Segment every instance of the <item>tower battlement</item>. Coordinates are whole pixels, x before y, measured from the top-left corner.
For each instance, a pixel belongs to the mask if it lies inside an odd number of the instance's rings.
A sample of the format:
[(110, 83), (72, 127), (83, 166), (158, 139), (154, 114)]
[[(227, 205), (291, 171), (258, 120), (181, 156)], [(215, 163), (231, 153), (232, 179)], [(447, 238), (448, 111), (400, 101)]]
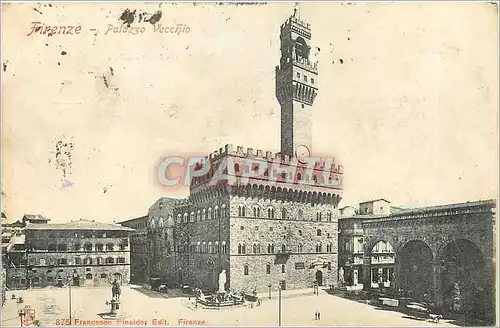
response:
[[(307, 166), (307, 164), (302, 164), (299, 162), (292, 156), (275, 152), (230, 144), (224, 146), (206, 156), (205, 159), (213, 163), (217, 162), (224, 157), (229, 156), (252, 159), (260, 160), (268, 162), (278, 162), (282, 165), (290, 165), (295, 164), (299, 167)], [(318, 158), (318, 160), (314, 166), (314, 170), (328, 170), (333, 173), (342, 174), (343, 169), (341, 165), (336, 164), (334, 158)]]
[(311, 29), (310, 24), (303, 21), (292, 15), (293, 16), (289, 17), (287, 21), (281, 25), (281, 31), (282, 35), (288, 32), (294, 32), (300, 35), (309, 39), (311, 38)]

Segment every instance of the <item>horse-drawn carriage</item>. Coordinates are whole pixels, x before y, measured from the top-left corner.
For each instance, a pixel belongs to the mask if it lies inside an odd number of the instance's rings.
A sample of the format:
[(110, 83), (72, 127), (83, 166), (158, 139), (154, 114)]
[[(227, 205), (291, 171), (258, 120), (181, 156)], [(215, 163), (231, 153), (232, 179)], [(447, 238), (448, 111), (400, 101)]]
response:
[(412, 302), (406, 305), (407, 314), (411, 317), (421, 320), (426, 320), (431, 321), (436, 323), (440, 322), (438, 321), (443, 318), (442, 315), (432, 312), (437, 312), (432, 310), (427, 304), (423, 303), (420, 303)]

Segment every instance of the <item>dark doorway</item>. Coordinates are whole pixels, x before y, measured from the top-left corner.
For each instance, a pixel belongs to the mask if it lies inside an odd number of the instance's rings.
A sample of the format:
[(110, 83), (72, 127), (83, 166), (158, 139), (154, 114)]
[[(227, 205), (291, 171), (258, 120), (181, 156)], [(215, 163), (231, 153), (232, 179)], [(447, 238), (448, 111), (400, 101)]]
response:
[(281, 280), (280, 285), (281, 283), (281, 288), (282, 290), (286, 290), (286, 280)]
[(72, 285), (74, 286), (78, 286), (80, 285), (80, 281), (79, 276), (75, 276), (73, 277), (73, 281)]
[(321, 270), (318, 270), (316, 273), (316, 281), (318, 286), (323, 286), (323, 275)]

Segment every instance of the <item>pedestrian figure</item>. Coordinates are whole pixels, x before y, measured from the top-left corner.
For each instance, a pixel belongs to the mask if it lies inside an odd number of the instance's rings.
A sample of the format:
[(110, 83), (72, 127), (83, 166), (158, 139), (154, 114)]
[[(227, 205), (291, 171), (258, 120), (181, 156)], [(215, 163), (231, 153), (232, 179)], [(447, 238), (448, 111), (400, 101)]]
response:
[(317, 317), (319, 321), (320, 319), (320, 313), (318, 310)]
[(315, 315), (315, 320), (318, 320), (318, 313), (316, 310)]

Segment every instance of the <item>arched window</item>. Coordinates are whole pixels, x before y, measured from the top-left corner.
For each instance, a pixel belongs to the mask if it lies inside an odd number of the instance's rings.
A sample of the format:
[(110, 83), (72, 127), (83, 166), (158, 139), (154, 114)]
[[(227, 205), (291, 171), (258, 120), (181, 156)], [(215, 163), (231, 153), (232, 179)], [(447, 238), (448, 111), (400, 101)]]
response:
[(102, 258), (101, 257), (97, 257), (96, 260), (96, 264), (99, 265), (104, 264), (102, 262)]
[(225, 204), (223, 204), (222, 207), (222, 215), (223, 217), (227, 217), (228, 215), (228, 213), (227, 208)]
[(316, 215), (316, 221), (322, 221), (322, 214), (321, 212), (317, 212)]
[(216, 218), (221, 218), (221, 211), (219, 207), (217, 206), (215, 207), (216, 215), (215, 213)]
[(159, 222), (159, 227), (162, 228), (164, 227), (164, 224), (163, 217), (160, 217)]
[(84, 247), (85, 251), (92, 251), (92, 244), (90, 243), (85, 243)]
[(92, 279), (93, 279), (93, 277), (92, 273), (88, 273), (85, 275), (85, 279), (89, 280)]
[(95, 248), (97, 252), (98, 251), (103, 251), (104, 247), (104, 245), (102, 244), (96, 244)]
[(298, 253), (302, 253), (303, 245), (302, 244), (298, 244), (297, 247), (297, 251)]
[(81, 258), (77, 257), (76, 259), (75, 257), (75, 264), (77, 265), (81, 265)]
[(286, 268), (284, 264), (282, 264), (281, 267), (281, 272), (284, 273), (286, 272), (285, 268)]
[(188, 222), (188, 214), (186, 213), (184, 213), (183, 218), (183, 222), (186, 223)]
[(106, 264), (114, 264), (114, 258), (112, 257), (107, 257), (106, 260)]
[(204, 208), (202, 211), (202, 220), (205, 220), (207, 217), (206, 211)]
[(249, 267), (246, 263), (244, 266), (244, 275), (248, 275), (249, 273)]
[(268, 210), (268, 218), (270, 219), (274, 219), (274, 209), (273, 207), (269, 207)]
[(201, 252), (201, 243), (198, 241), (196, 245), (196, 252), (199, 253)]
[(285, 220), (287, 216), (287, 212), (285, 208), (283, 208), (282, 211), (282, 219)]
[(274, 245), (273, 243), (269, 243), (267, 246), (267, 253), (272, 254), (274, 253)]
[(181, 218), (182, 218), (180, 213), (179, 215), (178, 213), (177, 218), (177, 223), (181, 223)]
[(113, 251), (114, 249), (114, 245), (112, 243), (108, 243), (107, 245), (106, 243), (106, 250), (109, 251)]
[(213, 254), (213, 251), (212, 242), (209, 242), (208, 245), (208, 252), (209, 254)]
[(253, 209), (253, 217), (257, 218), (260, 217), (260, 207), (258, 206), (254, 206)]
[(326, 247), (326, 251), (329, 253), (333, 252), (332, 251), (332, 244), (330, 243), (328, 243)]
[(223, 241), (222, 244), (222, 254), (227, 254), (227, 245), (225, 241)]
[(327, 213), (327, 221), (330, 222), (332, 221), (332, 213), (333, 212), (329, 211)]
[(240, 164), (236, 163), (234, 165), (235, 174), (238, 174), (239, 172), (239, 165)]
[(202, 253), (206, 253), (207, 251), (207, 247), (206, 242), (203, 242), (202, 245)]
[(242, 254), (246, 254), (246, 247), (245, 243), (242, 243)]
[(156, 219), (152, 218), (150, 224), (151, 229), (155, 229), (156, 228), (155, 224), (155, 220)]
[(196, 221), (201, 221), (201, 212), (202, 211), (198, 210), (196, 216)]
[(245, 217), (246, 213), (245, 214), (245, 209), (244, 205), (239, 205), (238, 208), (238, 216), (241, 217)]
[(302, 180), (302, 176), (301, 173), (297, 173), (297, 181), (301, 181)]
[(253, 246), (253, 253), (256, 254), (260, 254), (260, 244), (258, 243), (254, 243)]
[(321, 253), (322, 251), (322, 245), (319, 241), (316, 245), (316, 251), (317, 253)]
[(301, 209), (299, 209), (298, 214), (298, 220), (303, 220), (303, 210)]
[(195, 220), (195, 214), (196, 213), (192, 212), (190, 214), (190, 222), (194, 222)]
[(107, 278), (107, 274), (105, 273), (101, 273), (100, 276), (100, 278)]
[(218, 241), (216, 241), (215, 244), (215, 253), (218, 254), (220, 253), (220, 246)]
[(282, 244), (281, 249), (281, 253), (284, 254), (286, 253), (286, 245), (284, 244)]
[(271, 274), (271, 266), (272, 265), (268, 264), (266, 266), (266, 274)]
[(322, 233), (321, 229), (317, 229), (317, 236), (321, 236), (322, 234)]
[(213, 219), (213, 214), (211, 206), (208, 210), (208, 217), (209, 219)]

